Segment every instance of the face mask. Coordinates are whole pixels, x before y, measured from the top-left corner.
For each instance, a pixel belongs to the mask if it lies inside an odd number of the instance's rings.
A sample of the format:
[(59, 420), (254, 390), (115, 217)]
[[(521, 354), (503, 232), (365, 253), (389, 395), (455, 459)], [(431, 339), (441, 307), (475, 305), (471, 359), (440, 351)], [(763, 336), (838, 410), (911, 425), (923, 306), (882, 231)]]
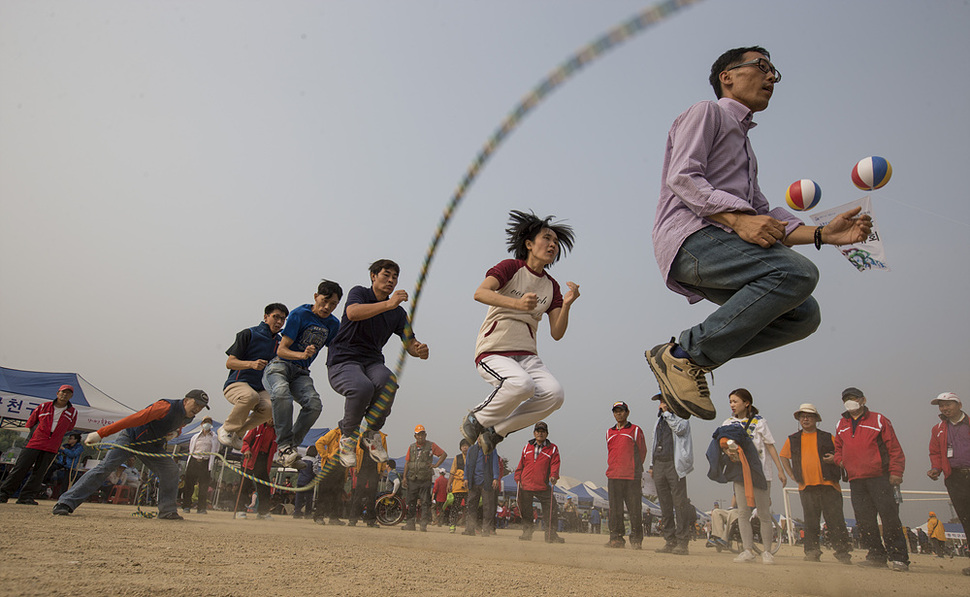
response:
[(860, 410), (861, 406), (857, 401), (853, 400), (846, 400), (843, 404), (846, 409), (850, 412), (854, 412)]
[(203, 423), (201, 426), (203, 430), (208, 431), (212, 429), (212, 424), (208, 423)]

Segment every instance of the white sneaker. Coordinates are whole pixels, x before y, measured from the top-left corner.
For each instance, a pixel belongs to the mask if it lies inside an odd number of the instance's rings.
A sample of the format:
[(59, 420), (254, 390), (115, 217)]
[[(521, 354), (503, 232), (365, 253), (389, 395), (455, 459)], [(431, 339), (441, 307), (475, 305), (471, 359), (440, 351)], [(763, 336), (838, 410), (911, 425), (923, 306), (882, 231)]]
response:
[(285, 454), (283, 460), (285, 467), (290, 468), (294, 468), (295, 464), (301, 459), (301, 455), (296, 447), (291, 446)]
[(235, 518), (238, 519), (246, 519), (248, 515), (244, 512), (238, 512), (236, 513), (235, 514)]
[(755, 555), (749, 550), (743, 550), (734, 560), (734, 562), (739, 563), (743, 563), (754, 562), (756, 559)]
[(345, 437), (340, 440), (339, 445), (338, 458), (341, 464), (346, 468), (355, 467), (357, 463), (356, 454), (356, 443), (352, 437)]
[(217, 436), (220, 443), (237, 450), (242, 450), (243, 440), (237, 434), (227, 431), (223, 425), (217, 431)]
[(772, 554), (765, 550), (762, 554), (762, 560), (763, 564), (769, 565), (774, 564), (774, 559)]
[(370, 431), (361, 437), (363, 444), (371, 459), (378, 463), (382, 463), (388, 461), (388, 454), (381, 444), (380, 439), (380, 433), (376, 431)]

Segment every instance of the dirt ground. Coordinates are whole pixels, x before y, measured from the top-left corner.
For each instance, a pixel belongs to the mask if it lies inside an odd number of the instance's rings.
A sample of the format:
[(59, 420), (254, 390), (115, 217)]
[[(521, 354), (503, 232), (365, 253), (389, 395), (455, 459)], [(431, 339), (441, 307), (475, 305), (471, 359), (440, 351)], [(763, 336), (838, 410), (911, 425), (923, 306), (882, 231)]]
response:
[(70, 517), (53, 517), (50, 512), (53, 502), (43, 501), (39, 507), (0, 503), (0, 526), (4, 539), (0, 552), (0, 595), (45, 596), (291, 596), (486, 595), (570, 595), (629, 596), (678, 594), (731, 596), (806, 595), (970, 595), (970, 578), (961, 574), (967, 559), (938, 559), (923, 555), (915, 555), (909, 574), (840, 565), (826, 552), (821, 563), (805, 563), (799, 550), (783, 546), (773, 566), (732, 563), (733, 554), (719, 554), (698, 542), (691, 543), (691, 555), (685, 557), (653, 553), (663, 540), (647, 537), (643, 551), (606, 549), (606, 535), (564, 534), (565, 545), (546, 545), (538, 533), (532, 543), (519, 542), (517, 529), (499, 530), (496, 537), (483, 538), (449, 534), (447, 527), (431, 527), (427, 533), (402, 531), (400, 526), (376, 529), (317, 525), (310, 521), (275, 516), (272, 521), (234, 520), (228, 512), (210, 511), (209, 515), (187, 514), (183, 522), (132, 517), (133, 506), (84, 504)]

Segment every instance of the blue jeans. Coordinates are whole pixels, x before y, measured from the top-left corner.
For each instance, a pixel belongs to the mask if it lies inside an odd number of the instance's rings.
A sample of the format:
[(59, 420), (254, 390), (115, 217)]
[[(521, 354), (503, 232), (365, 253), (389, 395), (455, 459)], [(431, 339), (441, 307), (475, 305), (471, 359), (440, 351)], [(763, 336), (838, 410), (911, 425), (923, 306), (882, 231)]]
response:
[[(91, 495), (99, 490), (108, 476), (132, 455), (127, 450), (115, 447), (110, 450), (105, 457), (97, 466), (86, 473), (67, 491), (59, 497), (58, 503), (67, 505), (73, 511)], [(171, 456), (148, 456), (136, 456), (158, 476), (158, 512), (162, 514), (177, 512), (176, 500), (178, 491), (179, 467)], [(126, 446), (133, 442), (133, 430), (127, 429), (119, 433), (111, 443)], [(150, 444), (135, 446), (139, 451), (152, 452), (161, 452), (164, 445), (160, 442), (155, 445)]]
[(812, 261), (790, 248), (778, 243), (767, 249), (744, 241), (738, 236), (714, 226), (709, 226), (690, 235), (683, 243), (672, 265), (670, 276), (684, 287), (721, 306), (699, 324), (681, 333), (679, 343), (697, 365), (709, 368), (717, 367), (734, 358), (755, 354), (776, 348), (807, 337), (816, 330), (821, 321), (819, 307), (811, 295), (818, 281), (818, 270)]
[[(271, 394), (273, 417), (278, 444), (281, 450), (287, 446), (295, 447), (300, 445), (322, 411), (322, 405), (319, 395), (316, 391), (308, 370), (289, 362), (275, 358), (265, 367), (263, 378), (263, 385)], [(301, 409), (295, 423), (293, 419), (293, 401), (300, 405)]]
[[(376, 402), (388, 381), (392, 378), (392, 372), (381, 362), (366, 365), (356, 362), (343, 362), (328, 367), (328, 376), (331, 387), (338, 393), (345, 397), (345, 410), (343, 418), (338, 424), (343, 436), (348, 436), (358, 429), (369, 407)], [(388, 408), (378, 416), (374, 423), (368, 427), (374, 430), (380, 430), (390, 412), (396, 390), (396, 384), (391, 392)]]

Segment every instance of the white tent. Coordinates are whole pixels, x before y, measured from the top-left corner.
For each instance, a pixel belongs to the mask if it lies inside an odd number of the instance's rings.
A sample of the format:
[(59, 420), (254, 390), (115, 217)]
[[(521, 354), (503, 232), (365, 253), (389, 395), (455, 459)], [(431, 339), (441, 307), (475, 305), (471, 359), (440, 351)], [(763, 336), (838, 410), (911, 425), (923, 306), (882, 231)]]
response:
[(74, 387), (74, 393), (70, 403), (78, 410), (78, 420), (75, 428), (79, 430), (92, 431), (121, 419), (136, 411), (109, 396), (76, 373), (58, 373), (25, 371), (0, 367), (0, 420), (26, 421), (33, 410), (45, 402), (54, 399), (60, 386), (66, 383)]

